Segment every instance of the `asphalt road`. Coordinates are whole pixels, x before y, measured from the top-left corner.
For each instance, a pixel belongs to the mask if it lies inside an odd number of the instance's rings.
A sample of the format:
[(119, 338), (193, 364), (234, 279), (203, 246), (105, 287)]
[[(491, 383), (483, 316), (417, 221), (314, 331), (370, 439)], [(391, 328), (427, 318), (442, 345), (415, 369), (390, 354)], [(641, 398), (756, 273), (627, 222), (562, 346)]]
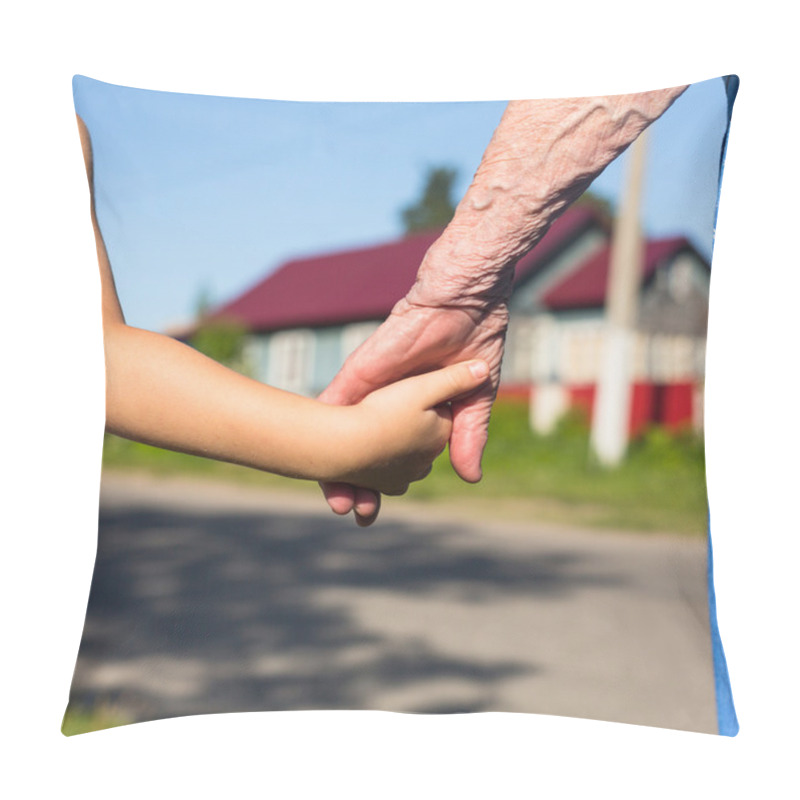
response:
[(105, 474), (102, 487), (98, 557), (71, 698), (80, 707), (111, 703), (136, 719), (235, 711), (317, 709), (371, 709), (424, 713), (487, 711), (536, 712), (709, 732), (717, 731), (706, 597), (704, 540), (676, 536), (595, 532), (462, 517), (394, 499), (373, 528), (359, 530), (350, 519), (330, 515), (320, 498), (267, 493), (258, 489), (181, 479)]

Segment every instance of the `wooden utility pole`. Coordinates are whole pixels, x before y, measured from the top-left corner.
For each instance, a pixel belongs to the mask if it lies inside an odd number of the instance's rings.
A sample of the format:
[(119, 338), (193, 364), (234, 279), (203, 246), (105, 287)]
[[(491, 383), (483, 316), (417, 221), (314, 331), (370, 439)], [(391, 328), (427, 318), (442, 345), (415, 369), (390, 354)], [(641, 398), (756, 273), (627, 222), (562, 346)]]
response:
[(644, 253), (644, 244), (640, 221), (640, 212), (646, 156), (646, 131), (631, 146), (625, 186), (619, 210), (613, 226), (609, 274), (606, 292), (606, 313), (603, 357), (597, 383), (592, 422), (591, 442), (594, 453), (602, 464), (612, 466), (620, 463), (627, 449), (632, 387), (632, 374), (639, 291)]

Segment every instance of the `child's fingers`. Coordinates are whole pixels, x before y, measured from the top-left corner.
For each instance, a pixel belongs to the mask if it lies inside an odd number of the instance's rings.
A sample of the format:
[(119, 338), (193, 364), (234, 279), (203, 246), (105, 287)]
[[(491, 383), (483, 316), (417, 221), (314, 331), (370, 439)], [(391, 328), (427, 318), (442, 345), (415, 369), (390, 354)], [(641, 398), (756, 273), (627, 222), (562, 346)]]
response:
[(382, 489), (383, 494), (390, 496), (402, 496), (407, 492), (409, 484), (408, 481), (396, 481), (391, 484), (384, 486)]
[(380, 508), (380, 493), (370, 490), (357, 487), (354, 490), (354, 503), (353, 508), (354, 514), (357, 524), (361, 527), (367, 527), (375, 521), (378, 515)]
[(333, 512), (340, 515), (348, 514), (354, 507), (355, 500), (354, 493), (354, 487), (344, 483), (320, 482), (320, 486), (327, 502)]
[(424, 407), (431, 408), (475, 389), (482, 385), (487, 379), (489, 375), (489, 368), (485, 361), (474, 360), (451, 365), (432, 372), (417, 376), (411, 379), (414, 383), (414, 390)]

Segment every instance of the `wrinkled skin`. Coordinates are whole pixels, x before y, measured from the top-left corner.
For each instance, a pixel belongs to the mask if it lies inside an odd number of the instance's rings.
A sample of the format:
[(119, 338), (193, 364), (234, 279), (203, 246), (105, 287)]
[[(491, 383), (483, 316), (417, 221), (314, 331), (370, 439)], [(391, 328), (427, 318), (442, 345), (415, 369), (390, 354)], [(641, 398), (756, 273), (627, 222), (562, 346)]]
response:
[[(589, 186), (593, 179), (675, 101), (687, 87), (681, 86), (651, 92), (611, 96), (510, 102), (484, 154), (470, 186), (458, 206), (454, 218), (428, 252), (419, 268), (416, 284), (372, 337), (350, 356), (341, 371), (320, 398), (328, 403), (351, 404), (390, 382), (466, 359), (479, 357), (489, 363), (491, 381), (473, 395), (452, 403), (453, 427), (449, 445), (451, 463), (461, 478), (472, 483), (481, 479), (480, 461), (487, 438), (490, 411), (498, 386), (515, 262), (538, 243), (554, 220)], [(380, 500), (376, 493), (343, 484), (326, 484), (322, 487), (331, 508), (340, 515), (354, 510), (358, 525), (370, 525), (378, 515)]]

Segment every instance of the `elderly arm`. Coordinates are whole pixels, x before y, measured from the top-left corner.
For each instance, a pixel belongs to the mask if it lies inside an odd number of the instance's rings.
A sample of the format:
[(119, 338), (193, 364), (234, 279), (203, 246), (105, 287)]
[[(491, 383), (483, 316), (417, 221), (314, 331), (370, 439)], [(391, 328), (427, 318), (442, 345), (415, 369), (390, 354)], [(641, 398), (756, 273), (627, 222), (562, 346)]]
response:
[[(664, 113), (687, 86), (645, 93), (585, 98), (510, 102), (485, 152), (471, 184), (457, 208), (453, 220), (425, 255), (413, 287), (374, 335), (351, 356), (321, 398), (330, 403), (354, 403), (374, 389), (398, 378), (468, 358), (481, 358), (490, 365), (491, 381), (463, 402), (453, 404), (453, 430), (450, 441), (450, 459), (455, 471), (467, 482), (481, 478), (480, 462), (486, 439), (491, 406), (497, 391), (515, 262), (542, 238), (552, 223), (645, 128)], [(359, 524), (369, 524), (377, 514), (379, 499), (375, 494), (344, 485), (323, 485), (330, 507), (339, 514), (354, 509)]]
[(453, 220), (427, 253), (419, 270), (418, 279), (408, 298), (409, 302), (426, 305), (456, 305), (484, 309), (488, 303), (505, 302), (510, 295), (514, 264), (543, 237), (550, 225), (645, 128), (659, 117), (687, 87), (680, 87), (647, 93), (585, 98), (510, 102), (475, 174), (474, 179), (457, 208)]

